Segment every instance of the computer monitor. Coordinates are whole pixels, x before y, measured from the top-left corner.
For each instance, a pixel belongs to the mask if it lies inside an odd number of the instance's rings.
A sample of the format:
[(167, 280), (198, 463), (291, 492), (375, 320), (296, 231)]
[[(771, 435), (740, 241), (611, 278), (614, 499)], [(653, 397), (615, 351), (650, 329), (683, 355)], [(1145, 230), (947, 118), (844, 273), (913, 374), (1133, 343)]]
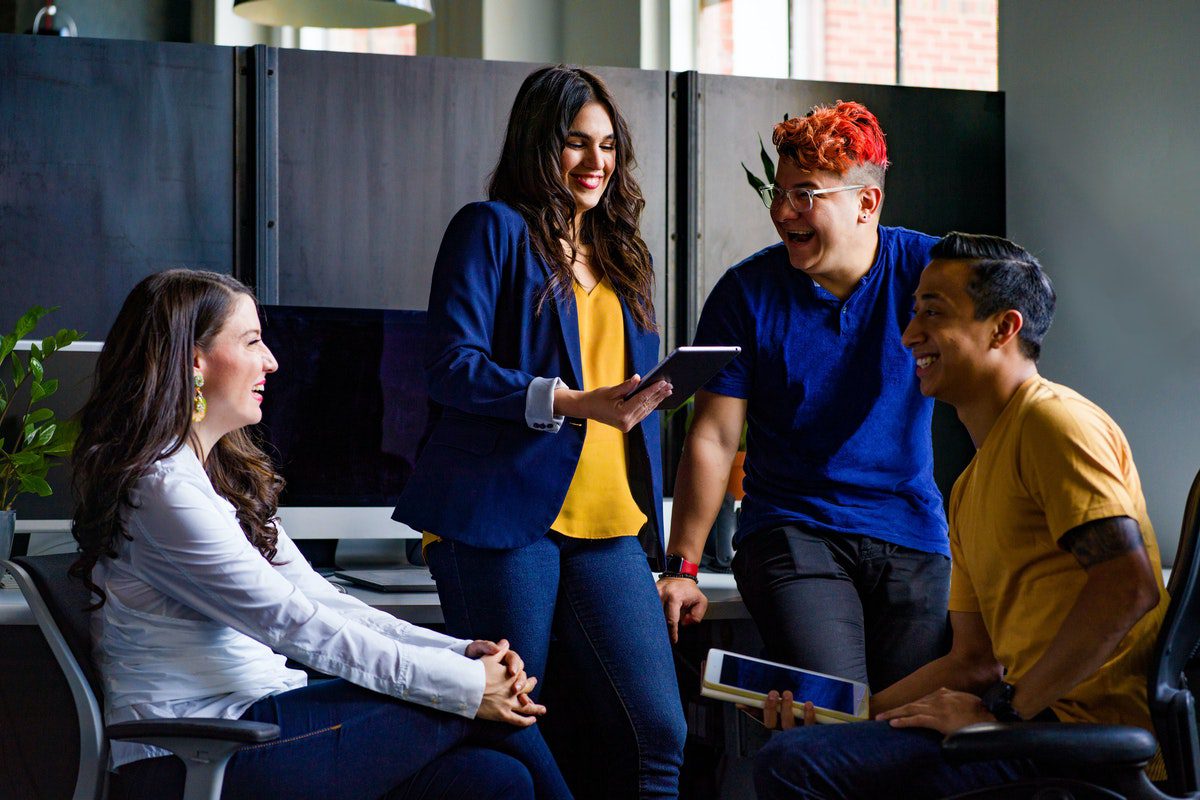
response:
[[(74, 510), (69, 464), (64, 461), (51, 467), (46, 477), (53, 493), (46, 498), (25, 492), (15, 499), (14, 508), (17, 512), (17, 533), (56, 534), (51, 537), (38, 536), (30, 552), (41, 552), (50, 541), (56, 546), (69, 539), (70, 521)], [(95, 365), (104, 343), (97, 341), (78, 341), (52, 354), (45, 360), (45, 377), (59, 381), (58, 391), (38, 404), (54, 411), (58, 419), (70, 418), (80, 411), (91, 390)], [(13, 441), (29, 397), (30, 382), (26, 383), (12, 400), (0, 435), (8, 442)], [(32, 344), (41, 344), (35, 340), (20, 340), (14, 349), (27, 355)], [(25, 540), (21, 539), (14, 546), (19, 549), (25, 547)]]
[(394, 503), (412, 471), (428, 419), (428, 398), (422, 361), (425, 330), (425, 311), (329, 308), (263, 305), (263, 339), (279, 362), (279, 370), (267, 378), (259, 436), (286, 482), (278, 512), (285, 528), (293, 539), (362, 539), (419, 537), (419, 533), (391, 520)]

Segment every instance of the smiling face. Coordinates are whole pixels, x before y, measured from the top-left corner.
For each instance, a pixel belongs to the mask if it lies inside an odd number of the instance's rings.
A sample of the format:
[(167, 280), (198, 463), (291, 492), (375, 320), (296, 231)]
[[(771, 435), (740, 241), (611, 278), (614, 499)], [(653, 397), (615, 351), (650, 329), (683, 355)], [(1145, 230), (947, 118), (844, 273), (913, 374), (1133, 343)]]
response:
[(997, 320), (993, 317), (975, 320), (975, 304), (967, 291), (970, 269), (968, 262), (957, 260), (934, 260), (924, 269), (915, 296), (914, 316), (904, 331), (902, 341), (912, 352), (922, 393), (957, 406), (975, 395), (988, 381), (989, 363), (995, 350)]
[[(875, 215), (883, 193), (877, 186), (815, 196), (811, 210), (798, 213), (782, 195), (772, 206), (770, 213), (778, 234), (786, 246), (790, 264), (820, 282), (845, 283), (854, 284), (871, 266), (877, 241), (877, 220)], [(780, 157), (775, 183), (783, 189), (803, 188), (824, 189), (864, 182), (835, 172), (825, 171), (805, 171), (791, 159)]]
[(261, 338), (261, 327), (254, 299), (245, 294), (237, 294), (231, 312), (207, 349), (196, 347), (195, 366), (204, 377), (203, 393), (207, 401), (207, 414), (202, 422), (195, 427), (213, 441), (234, 430), (259, 422), (262, 417), (261, 404), (266, 375), (275, 371), (279, 365)]
[(610, 115), (602, 104), (592, 101), (585, 104), (572, 120), (561, 155), (560, 161), (563, 181), (574, 197), (577, 225), (583, 214), (598, 205), (616, 168), (616, 144), (613, 125)]

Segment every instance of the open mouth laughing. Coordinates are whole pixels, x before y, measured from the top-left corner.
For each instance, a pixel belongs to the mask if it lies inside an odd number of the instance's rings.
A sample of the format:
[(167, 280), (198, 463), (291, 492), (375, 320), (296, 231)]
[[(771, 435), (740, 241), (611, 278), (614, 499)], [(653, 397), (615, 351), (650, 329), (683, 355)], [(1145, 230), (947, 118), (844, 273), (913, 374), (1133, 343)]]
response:
[(785, 231), (786, 239), (789, 244), (803, 244), (812, 240), (815, 235), (815, 231), (811, 230), (789, 230)]

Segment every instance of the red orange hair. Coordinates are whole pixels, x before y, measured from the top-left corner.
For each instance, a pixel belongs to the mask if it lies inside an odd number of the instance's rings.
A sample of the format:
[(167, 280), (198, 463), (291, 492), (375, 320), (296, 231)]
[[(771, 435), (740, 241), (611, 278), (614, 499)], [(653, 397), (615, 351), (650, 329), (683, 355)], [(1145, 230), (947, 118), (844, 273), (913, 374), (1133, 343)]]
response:
[(803, 117), (787, 119), (775, 126), (772, 140), (780, 156), (789, 159), (806, 171), (827, 171), (843, 174), (855, 167), (875, 166), (870, 172), (881, 174), (889, 164), (884, 134), (875, 115), (859, 102), (839, 101), (832, 106), (816, 105)]

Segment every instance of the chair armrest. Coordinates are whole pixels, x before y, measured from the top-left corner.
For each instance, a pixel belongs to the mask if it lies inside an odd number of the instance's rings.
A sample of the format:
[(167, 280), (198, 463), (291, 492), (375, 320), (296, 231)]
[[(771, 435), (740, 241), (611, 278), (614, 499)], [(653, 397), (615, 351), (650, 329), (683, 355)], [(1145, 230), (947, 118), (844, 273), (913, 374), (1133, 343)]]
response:
[(106, 733), (110, 739), (140, 741), (143, 737), (201, 739), (245, 743), (261, 743), (271, 741), (279, 737), (281, 731), (277, 725), (245, 720), (231, 720), (215, 718), (180, 718), (176, 719), (150, 719), (129, 721), (106, 726)]
[(1148, 730), (1132, 726), (1068, 723), (980, 723), (968, 726), (949, 736), (942, 742), (942, 754), (950, 761), (957, 763), (994, 759), (1023, 758), (1041, 762), (1047, 761), (1068, 765), (1144, 767), (1157, 752), (1157, 740)]

